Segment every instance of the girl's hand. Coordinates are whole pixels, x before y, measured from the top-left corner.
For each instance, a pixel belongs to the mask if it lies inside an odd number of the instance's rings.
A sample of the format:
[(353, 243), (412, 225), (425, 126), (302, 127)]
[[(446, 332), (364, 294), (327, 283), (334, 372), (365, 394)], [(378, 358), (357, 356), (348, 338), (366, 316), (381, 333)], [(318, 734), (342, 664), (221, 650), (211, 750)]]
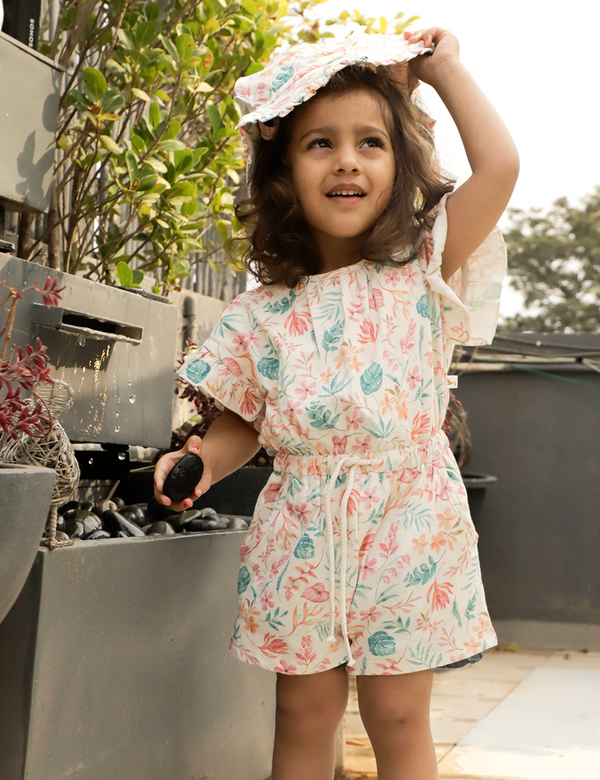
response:
[(447, 30), (437, 27), (433, 27), (428, 29), (411, 32), (405, 31), (404, 36), (408, 43), (417, 43), (422, 40), (426, 49), (435, 44), (435, 51), (430, 55), (420, 55), (409, 61), (409, 69), (412, 75), (421, 81), (435, 87), (436, 74), (450, 63), (459, 61), (459, 44), (455, 35)]
[[(209, 489), (212, 483), (212, 477), (210, 465), (205, 455), (202, 454), (202, 440), (197, 436), (191, 436), (181, 450), (168, 453), (161, 457), (156, 465), (154, 479), (154, 494), (157, 501), (178, 511), (182, 511), (191, 507), (194, 500), (198, 498)], [(163, 494), (162, 490), (166, 477), (175, 464), (179, 460), (188, 452), (192, 452), (199, 456), (203, 459), (204, 467), (202, 478), (191, 496), (176, 504), (172, 504), (171, 500)]]

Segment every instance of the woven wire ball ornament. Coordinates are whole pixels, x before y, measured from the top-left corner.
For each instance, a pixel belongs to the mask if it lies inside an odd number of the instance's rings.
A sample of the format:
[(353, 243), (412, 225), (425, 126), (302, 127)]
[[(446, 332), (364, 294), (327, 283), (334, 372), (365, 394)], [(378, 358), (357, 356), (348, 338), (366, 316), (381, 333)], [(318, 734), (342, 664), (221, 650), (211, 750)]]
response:
[(52, 383), (40, 382), (34, 387), (34, 396), (26, 402), (33, 407), (37, 399), (46, 404), (53, 422), (48, 435), (42, 438), (32, 437), (23, 433), (16, 439), (8, 441), (0, 454), (3, 460), (14, 463), (40, 466), (54, 469), (56, 475), (50, 507), (48, 538), (41, 541), (52, 549), (72, 545), (72, 541), (56, 541), (57, 508), (74, 497), (80, 478), (80, 469), (68, 436), (57, 418), (72, 404), (73, 390), (67, 382), (57, 380)]

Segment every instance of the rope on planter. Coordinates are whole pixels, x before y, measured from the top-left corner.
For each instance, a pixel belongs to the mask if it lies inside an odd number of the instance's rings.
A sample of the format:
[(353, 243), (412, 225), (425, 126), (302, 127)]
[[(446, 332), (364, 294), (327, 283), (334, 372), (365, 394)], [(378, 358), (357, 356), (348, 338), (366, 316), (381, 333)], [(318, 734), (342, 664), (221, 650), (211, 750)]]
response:
[[(1, 457), (8, 462), (52, 468), (56, 475), (49, 513), (47, 537), (40, 542), (52, 549), (74, 545), (73, 540), (56, 540), (58, 507), (74, 497), (79, 482), (80, 472), (73, 448), (63, 427), (58, 421), (58, 417), (71, 403), (73, 396), (73, 390), (67, 382), (58, 380), (53, 383), (41, 382), (35, 387), (35, 395), (47, 405), (53, 422), (48, 435), (43, 438), (37, 438), (22, 434), (16, 439), (8, 442), (2, 450)], [(29, 399), (26, 403), (34, 405), (35, 399)]]

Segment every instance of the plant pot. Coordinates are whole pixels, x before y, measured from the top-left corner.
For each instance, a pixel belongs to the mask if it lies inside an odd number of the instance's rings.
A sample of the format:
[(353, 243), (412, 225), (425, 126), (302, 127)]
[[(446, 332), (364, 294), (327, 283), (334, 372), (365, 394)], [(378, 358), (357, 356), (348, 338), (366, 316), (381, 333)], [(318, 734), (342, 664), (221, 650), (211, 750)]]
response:
[(276, 675), (234, 659), (227, 650), (237, 608), (237, 576), (244, 531), (213, 532), (193, 534), (75, 542), (75, 546), (53, 551), (39, 550), (26, 585), (0, 629), (0, 779), (5, 780), (41, 780), (75, 778), (90, 780), (265, 780), (269, 775), (274, 729)]
[(55, 136), (63, 73), (63, 69), (55, 63), (24, 44), (0, 32), (0, 87), (2, 94), (2, 110), (0, 114), (0, 135), (2, 139), (2, 154), (0, 158), (0, 198), (11, 201), (15, 210), (42, 212), (48, 210), (55, 153)]
[(29, 573), (42, 536), (49, 510), (56, 472), (47, 468), (0, 463), (0, 494), (2, 498), (2, 506), (0, 512), (0, 624), (9, 611), (19, 594)]
[(467, 490), (468, 499), (471, 517), (475, 526), (479, 523), (483, 507), (483, 503), (485, 495), (485, 490), (497, 483), (497, 477), (492, 475), (478, 474), (464, 474), (463, 481)]

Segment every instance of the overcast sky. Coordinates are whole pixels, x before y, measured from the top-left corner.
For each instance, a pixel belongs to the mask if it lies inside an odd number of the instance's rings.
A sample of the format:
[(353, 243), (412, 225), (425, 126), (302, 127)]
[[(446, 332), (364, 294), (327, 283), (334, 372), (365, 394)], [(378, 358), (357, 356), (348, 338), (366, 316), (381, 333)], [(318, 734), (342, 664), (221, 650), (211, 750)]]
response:
[[(521, 172), (510, 206), (525, 209), (532, 207), (546, 209), (558, 198), (566, 196), (574, 205), (600, 182), (600, 58), (595, 37), (600, 29), (600, 0), (572, 0), (568, 3), (537, 0), (506, 0), (492, 3), (480, 0), (329, 0), (316, 9), (320, 16), (327, 18), (355, 8), (366, 16), (392, 19), (399, 12), (422, 17), (410, 29), (440, 25), (456, 34), (461, 45), (461, 59), (504, 119), (517, 145), (521, 161)], [(471, 172), (459, 137), (447, 110), (433, 89), (423, 84), (422, 91), (432, 114), (437, 119), (436, 142), (445, 167), (463, 182)], [(500, 313), (510, 315), (520, 308), (520, 296), (505, 285)], [(506, 214), (499, 224), (506, 227)]]
[[(482, 0), (329, 0), (317, 10), (326, 17), (345, 9), (356, 8), (366, 15), (391, 19), (401, 10), (408, 16), (417, 15), (422, 19), (411, 28), (439, 25), (457, 34), (461, 48), (461, 58), (504, 119), (516, 142), (521, 158), (521, 174), (510, 205), (518, 208), (547, 207), (557, 198), (566, 196), (574, 202), (600, 184), (600, 153), (598, 149), (600, 110), (600, 58), (595, 37), (600, 27), (600, 0), (572, 0), (568, 3), (536, 0), (505, 0), (501, 3)], [(469, 176), (469, 168), (457, 132), (444, 106), (431, 88), (424, 86), (423, 91), (431, 111), (438, 121), (436, 128), (438, 146), (446, 163), (461, 180)]]

